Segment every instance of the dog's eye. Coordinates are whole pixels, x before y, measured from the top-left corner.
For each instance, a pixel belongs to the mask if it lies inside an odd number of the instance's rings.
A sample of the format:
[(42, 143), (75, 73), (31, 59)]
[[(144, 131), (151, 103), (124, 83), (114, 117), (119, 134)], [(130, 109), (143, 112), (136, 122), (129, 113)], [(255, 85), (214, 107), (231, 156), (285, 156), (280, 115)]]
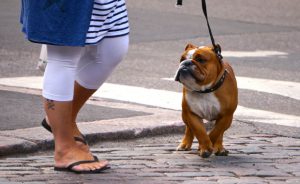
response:
[(205, 63), (205, 60), (199, 56), (197, 56), (193, 59), (196, 61), (203, 64)]

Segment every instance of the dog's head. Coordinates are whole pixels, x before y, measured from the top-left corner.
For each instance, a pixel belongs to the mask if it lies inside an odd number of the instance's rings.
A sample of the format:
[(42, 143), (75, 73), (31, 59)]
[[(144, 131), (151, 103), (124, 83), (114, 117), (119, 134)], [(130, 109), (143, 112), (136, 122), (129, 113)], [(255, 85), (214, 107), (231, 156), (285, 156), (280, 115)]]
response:
[(203, 47), (198, 47), (191, 44), (188, 44), (186, 47), (184, 52), (180, 60), (180, 64), (175, 76), (175, 81), (181, 82), (188, 90), (197, 91), (203, 90), (213, 85), (222, 69), (222, 66), (219, 60), (212, 47), (202, 46)]

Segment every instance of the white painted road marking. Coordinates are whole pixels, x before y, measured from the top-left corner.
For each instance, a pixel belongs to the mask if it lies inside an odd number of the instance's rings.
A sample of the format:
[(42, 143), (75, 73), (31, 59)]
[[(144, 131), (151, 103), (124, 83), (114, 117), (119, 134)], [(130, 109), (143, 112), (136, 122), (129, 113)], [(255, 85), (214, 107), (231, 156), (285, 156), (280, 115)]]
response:
[(258, 50), (256, 51), (222, 51), (222, 55), (225, 57), (236, 57), (240, 58), (251, 57), (264, 57), (281, 56), (286, 56), (289, 54), (285, 52), (273, 51), (262, 51)]
[[(105, 83), (95, 94), (94, 97), (106, 98), (111, 99), (147, 105), (176, 110), (181, 110), (181, 101), (182, 95), (181, 93), (162, 90), (152, 89), (122, 85)], [(243, 107), (240, 105), (235, 113), (235, 119), (243, 121), (259, 122), (266, 123), (282, 125), (300, 127), (300, 117), (298, 116), (289, 115), (267, 111), (260, 110)], [(26, 88), (41, 89), (42, 85), (42, 77), (21, 77), (17, 78), (4, 78), (0, 79), (0, 85)]]
[[(284, 81), (275, 80), (263, 79), (256, 78), (242, 77), (236, 77), (239, 89), (245, 89), (249, 90), (262, 92), (280, 95), (298, 100), (300, 100), (300, 83), (296, 82)], [(162, 78), (162, 80), (165, 80), (174, 81), (174, 78)]]
[(241, 89), (254, 90), (256, 91), (270, 93), (279, 95), (291, 98), (298, 100), (300, 100), (300, 83), (287, 81), (272, 80), (243, 77), (237, 77), (238, 87)]

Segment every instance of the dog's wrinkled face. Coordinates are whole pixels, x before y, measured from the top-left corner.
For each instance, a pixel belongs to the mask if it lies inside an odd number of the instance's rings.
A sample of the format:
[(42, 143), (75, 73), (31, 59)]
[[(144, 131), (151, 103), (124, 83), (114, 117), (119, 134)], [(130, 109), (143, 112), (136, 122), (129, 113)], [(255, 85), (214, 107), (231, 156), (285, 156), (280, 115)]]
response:
[(195, 91), (203, 90), (211, 86), (218, 75), (220, 68), (220, 64), (212, 48), (204, 46), (202, 47), (197, 47), (191, 44), (188, 44), (181, 58), (179, 67), (175, 76), (175, 81), (181, 82), (188, 90)]

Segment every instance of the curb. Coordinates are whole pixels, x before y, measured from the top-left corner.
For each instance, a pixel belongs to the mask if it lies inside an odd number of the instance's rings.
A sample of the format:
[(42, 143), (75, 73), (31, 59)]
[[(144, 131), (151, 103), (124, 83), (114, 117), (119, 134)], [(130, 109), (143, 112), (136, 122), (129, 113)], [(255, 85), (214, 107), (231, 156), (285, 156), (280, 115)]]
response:
[[(110, 100), (99, 98), (93, 98), (87, 102), (87, 104), (119, 109), (131, 110), (145, 113), (140, 115), (127, 117), (113, 118), (90, 122), (80, 122), (77, 124), (81, 132), (86, 136), (87, 140), (90, 144), (100, 141), (123, 139), (130, 139), (157, 135), (177, 133), (182, 133), (184, 130), (184, 124), (181, 119), (181, 112), (177, 111), (131, 103)], [(31, 153), (53, 149), (54, 147), (53, 135), (41, 127), (35, 127), (31, 128), (10, 130), (6, 130), (0, 131), (0, 157), (9, 156), (15, 154), (20, 154)], [(24, 93), (39, 94), (40, 91), (33, 90), (28, 92), (28, 89), (17, 88), (13, 89), (9, 88), (10, 90)]]
[(3, 156), (7, 156), (12, 154), (29, 153), (33, 152), (38, 151), (38, 146), (36, 143), (22, 139), (12, 137), (8, 137), (0, 136), (0, 157)]
[[(36, 128), (21, 129), (17, 130), (5, 131), (0, 131), (0, 157), (8, 156), (16, 154), (35, 153), (33, 152), (49, 150), (54, 148), (54, 142), (51, 134), (47, 133), (46, 135), (44, 129), (40, 127), (34, 127)], [(86, 137), (88, 142), (91, 144), (95, 143), (99, 141), (103, 141), (121, 139), (131, 139), (165, 134), (184, 133), (184, 124), (181, 122), (170, 122), (168, 123), (163, 123), (162, 125), (138, 127), (134, 126), (132, 128), (128, 128), (124, 127), (119, 130), (113, 131), (112, 128), (108, 131), (88, 132), (83, 131)], [(31, 137), (32, 132), (39, 132), (44, 135), (44, 136), (39, 139), (35, 139)], [(84, 124), (79, 126), (85, 127), (86, 125), (93, 126), (92, 124), (99, 124), (99, 122), (93, 122), (89, 123), (79, 123)], [(114, 125), (110, 123), (110, 127), (120, 126), (120, 123)], [(103, 125), (103, 123), (101, 123), (102, 128), (105, 129)], [(13, 135), (20, 135), (18, 136), (11, 136)]]

